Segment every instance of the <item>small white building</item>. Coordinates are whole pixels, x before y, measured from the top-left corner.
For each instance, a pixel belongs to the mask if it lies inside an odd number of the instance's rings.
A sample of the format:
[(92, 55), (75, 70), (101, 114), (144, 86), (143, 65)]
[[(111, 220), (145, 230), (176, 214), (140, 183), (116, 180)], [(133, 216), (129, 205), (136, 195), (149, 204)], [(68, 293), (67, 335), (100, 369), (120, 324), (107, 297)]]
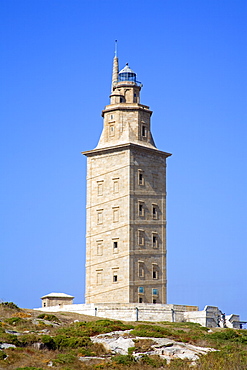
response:
[(69, 305), (73, 304), (73, 301), (74, 297), (70, 295), (63, 293), (51, 293), (41, 297), (42, 301), (42, 308), (54, 306), (58, 306)]

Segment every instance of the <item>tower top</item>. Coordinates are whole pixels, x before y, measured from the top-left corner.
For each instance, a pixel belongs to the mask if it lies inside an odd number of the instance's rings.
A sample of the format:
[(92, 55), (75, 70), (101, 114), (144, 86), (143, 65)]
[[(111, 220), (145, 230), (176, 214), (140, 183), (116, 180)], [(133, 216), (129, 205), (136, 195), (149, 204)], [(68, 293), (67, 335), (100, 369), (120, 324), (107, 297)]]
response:
[(149, 107), (140, 103), (140, 93), (142, 86), (142, 84), (136, 80), (137, 74), (131, 69), (127, 63), (124, 68), (119, 71), (118, 58), (115, 51), (115, 55), (113, 59), (112, 84), (110, 98), (110, 104), (106, 106), (102, 113), (104, 120), (104, 126), (97, 148), (98, 149), (116, 146), (116, 145), (135, 144), (148, 148), (157, 150), (151, 133), (150, 120), (152, 113), (149, 109)]
[(123, 81), (129, 81), (136, 82), (136, 74), (129, 66), (127, 62), (126, 65), (119, 73), (118, 76), (118, 82)]

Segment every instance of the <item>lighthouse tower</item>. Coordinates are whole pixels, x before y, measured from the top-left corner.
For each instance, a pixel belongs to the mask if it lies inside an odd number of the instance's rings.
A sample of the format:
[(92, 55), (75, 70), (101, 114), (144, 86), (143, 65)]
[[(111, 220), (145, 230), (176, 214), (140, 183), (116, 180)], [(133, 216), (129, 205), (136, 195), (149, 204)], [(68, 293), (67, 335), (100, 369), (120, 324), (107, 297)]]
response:
[(110, 99), (110, 104), (106, 106), (102, 112), (103, 122), (103, 129), (97, 148), (83, 153), (87, 156), (87, 205), (86, 258), (86, 303), (166, 303), (166, 160), (171, 154), (158, 150), (152, 137), (150, 120), (152, 113), (149, 107), (140, 103), (140, 93), (142, 85), (137, 79), (136, 73), (127, 64), (119, 73), (118, 59), (116, 54), (113, 61), (112, 83)]

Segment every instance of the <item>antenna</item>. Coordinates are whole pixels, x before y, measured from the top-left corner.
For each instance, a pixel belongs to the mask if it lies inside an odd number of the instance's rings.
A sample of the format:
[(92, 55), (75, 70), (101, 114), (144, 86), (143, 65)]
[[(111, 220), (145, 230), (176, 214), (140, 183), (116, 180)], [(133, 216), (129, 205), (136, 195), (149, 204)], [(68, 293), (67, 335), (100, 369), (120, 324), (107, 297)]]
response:
[(117, 40), (115, 40), (115, 57), (117, 57)]

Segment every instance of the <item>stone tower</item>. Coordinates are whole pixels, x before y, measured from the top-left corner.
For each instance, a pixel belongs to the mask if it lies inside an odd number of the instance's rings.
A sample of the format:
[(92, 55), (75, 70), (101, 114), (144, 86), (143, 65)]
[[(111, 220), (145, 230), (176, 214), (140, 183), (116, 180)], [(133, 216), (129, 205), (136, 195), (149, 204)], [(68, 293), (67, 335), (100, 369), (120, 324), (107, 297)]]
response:
[(103, 130), (98, 144), (95, 149), (82, 153), (87, 156), (87, 194), (86, 269), (86, 303), (166, 303), (166, 160), (171, 154), (158, 150), (155, 145), (151, 133), (150, 120), (152, 113), (147, 106), (140, 103), (140, 91), (142, 86), (136, 79), (136, 73), (127, 65), (119, 72), (117, 55), (113, 61), (112, 88), (109, 103), (102, 112), (103, 122)]

